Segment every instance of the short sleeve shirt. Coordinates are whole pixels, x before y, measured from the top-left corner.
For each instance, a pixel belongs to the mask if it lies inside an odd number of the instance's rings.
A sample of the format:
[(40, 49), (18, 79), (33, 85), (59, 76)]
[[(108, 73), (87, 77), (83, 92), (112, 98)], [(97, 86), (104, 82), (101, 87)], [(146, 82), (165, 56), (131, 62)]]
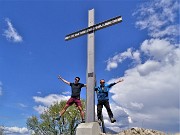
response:
[(72, 92), (71, 97), (80, 98), (80, 96), (81, 88), (84, 87), (84, 84), (80, 83), (74, 84), (76, 83), (70, 83), (71, 88)]

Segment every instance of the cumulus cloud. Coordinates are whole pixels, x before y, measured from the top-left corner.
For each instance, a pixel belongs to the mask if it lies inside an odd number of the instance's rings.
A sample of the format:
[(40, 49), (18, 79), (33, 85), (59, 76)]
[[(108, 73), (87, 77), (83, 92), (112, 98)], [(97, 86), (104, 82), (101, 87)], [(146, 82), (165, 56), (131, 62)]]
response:
[(149, 39), (151, 40), (146, 40), (142, 43), (141, 47), (141, 51), (150, 57), (152, 57), (156, 60), (166, 60), (162, 57), (166, 57), (169, 58), (169, 55), (172, 55), (170, 51), (173, 50), (174, 47), (175, 49), (176, 45), (172, 45), (170, 44), (172, 43), (167, 40), (153, 39)]
[[(124, 77), (123, 77), (125, 81), (116, 85), (109, 91), (113, 94), (112, 98), (115, 104), (125, 109), (128, 113), (132, 119), (133, 123), (141, 127), (143, 122), (147, 127), (162, 130), (178, 130), (179, 120), (178, 122), (179, 114), (179, 94), (180, 86), (179, 82), (180, 78), (180, 49), (178, 44), (174, 44), (169, 41), (161, 39), (152, 39), (146, 40), (141, 44), (139, 51), (143, 57), (148, 57), (149, 59), (143, 62), (138, 64), (132, 68), (126, 70)], [(113, 79), (108, 82), (109, 83), (119, 80), (117, 79)], [(171, 113), (172, 115), (168, 115)]]
[(29, 133), (28, 129), (24, 127), (20, 128), (20, 127), (13, 126), (15, 127), (3, 127), (4, 133), (8, 135), (22, 135), (20, 134), (24, 135), (28, 135)]
[(151, 60), (147, 60), (145, 63), (137, 66), (137, 69), (140, 75), (146, 75), (152, 72), (153, 70), (153, 72), (159, 69), (160, 67), (160, 66), (159, 62)]
[(18, 34), (18, 33), (12, 24), (10, 20), (10, 19), (7, 18), (5, 21), (6, 21), (8, 28), (4, 31), (3, 35), (9, 40), (13, 42), (17, 42), (15, 43), (19, 42), (22, 42), (23, 41), (22, 36)]
[(43, 105), (34, 106), (34, 108), (37, 112), (41, 114), (42, 113), (47, 110), (48, 107), (54, 103), (59, 102), (63, 100), (67, 100), (71, 97), (69, 96), (55, 94), (51, 94), (49, 95), (44, 97), (34, 96), (33, 98), (36, 103), (39, 103)]
[[(124, 82), (116, 85), (112, 88), (110, 92), (113, 93), (112, 99), (113, 99), (115, 104), (122, 107), (127, 109), (127, 111), (134, 122), (133, 124), (137, 124), (138, 126), (142, 126), (142, 121), (147, 127), (162, 130), (173, 130), (173, 127), (177, 132), (179, 123), (178, 121), (179, 113), (179, 94), (180, 86), (179, 82), (180, 78), (179, 72), (180, 74), (180, 50), (179, 46), (170, 43), (169, 41), (157, 39), (150, 39), (143, 42), (140, 48), (139, 52), (146, 56), (150, 58), (143, 63), (138, 64), (134, 67), (126, 70), (124, 77)], [(113, 79), (108, 82), (112, 82), (117, 79)], [(171, 113), (172, 115), (168, 115)]]

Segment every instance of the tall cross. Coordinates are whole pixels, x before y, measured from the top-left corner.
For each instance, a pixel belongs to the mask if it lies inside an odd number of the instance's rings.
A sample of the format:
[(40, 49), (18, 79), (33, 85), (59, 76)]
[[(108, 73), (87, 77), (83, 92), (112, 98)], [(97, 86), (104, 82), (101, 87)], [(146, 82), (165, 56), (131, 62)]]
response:
[(89, 9), (88, 23), (88, 27), (86, 28), (73, 33), (66, 35), (65, 38), (66, 41), (70, 40), (74, 38), (76, 38), (83, 35), (88, 34), (87, 47), (87, 82), (86, 107), (86, 123), (93, 122), (95, 121), (95, 100), (94, 96), (95, 78), (95, 68), (94, 62), (95, 64), (94, 51), (94, 35), (95, 31), (96, 31), (121, 22), (122, 21), (122, 17), (120, 16), (107, 20), (97, 24), (94, 24), (94, 9), (90, 10)]

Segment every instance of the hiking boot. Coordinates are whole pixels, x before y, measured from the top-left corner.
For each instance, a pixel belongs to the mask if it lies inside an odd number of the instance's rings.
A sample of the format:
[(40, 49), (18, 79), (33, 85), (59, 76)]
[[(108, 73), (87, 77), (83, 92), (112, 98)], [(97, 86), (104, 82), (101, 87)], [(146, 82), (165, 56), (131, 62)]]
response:
[(113, 123), (117, 121), (113, 118), (110, 118), (112, 124)]
[(56, 118), (55, 116), (55, 120), (60, 121), (61, 117), (59, 114)]
[(99, 118), (97, 122), (99, 123), (99, 126), (101, 126), (102, 121), (101, 121)]

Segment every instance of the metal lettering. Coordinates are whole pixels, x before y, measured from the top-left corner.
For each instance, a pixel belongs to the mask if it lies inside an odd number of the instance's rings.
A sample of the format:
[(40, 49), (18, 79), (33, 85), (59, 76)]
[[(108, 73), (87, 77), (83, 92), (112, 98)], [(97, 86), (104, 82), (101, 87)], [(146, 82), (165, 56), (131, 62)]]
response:
[(99, 30), (106, 27), (116, 24), (122, 21), (122, 17), (120, 16), (118, 17), (116, 17), (111, 19), (98, 24), (92, 26), (81, 30), (77, 32), (75, 32), (66, 36), (65, 39), (66, 41), (77, 37), (81, 36), (85, 34), (87, 34), (91, 32), (93, 32), (97, 30)]
[(80, 34), (82, 34), (86, 33), (86, 31), (81, 31)]
[(77, 36), (81, 33), (76, 33), (75, 36)]

